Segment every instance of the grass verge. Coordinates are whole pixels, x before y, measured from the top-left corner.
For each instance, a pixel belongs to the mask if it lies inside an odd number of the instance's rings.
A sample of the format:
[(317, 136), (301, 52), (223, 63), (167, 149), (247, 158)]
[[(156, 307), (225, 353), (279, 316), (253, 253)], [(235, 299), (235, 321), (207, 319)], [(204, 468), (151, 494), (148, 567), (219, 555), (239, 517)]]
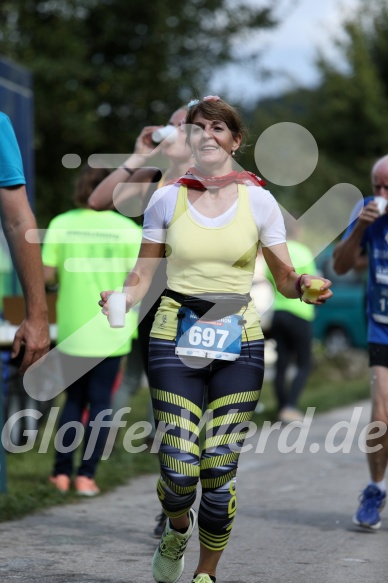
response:
[[(54, 456), (54, 446), (51, 440), (47, 453), (38, 453), (45, 427), (44, 423), (39, 432), (34, 447), (29, 451), (22, 453), (7, 453), (7, 492), (0, 495), (0, 522), (19, 518), (24, 515), (56, 505), (67, 503), (76, 503), (81, 499), (73, 490), (64, 495), (59, 493), (48, 481), (52, 468)], [(156, 454), (151, 454), (146, 451), (141, 453), (128, 453), (123, 447), (124, 431), (120, 430), (114, 449), (108, 459), (100, 462), (97, 472), (96, 480), (102, 492), (106, 492), (136, 476), (147, 473), (154, 473), (158, 471), (158, 463)], [(133, 400), (131, 413), (125, 417), (128, 427), (136, 422), (147, 418), (148, 390), (140, 390)], [(132, 443), (138, 447), (143, 443), (141, 439)]]

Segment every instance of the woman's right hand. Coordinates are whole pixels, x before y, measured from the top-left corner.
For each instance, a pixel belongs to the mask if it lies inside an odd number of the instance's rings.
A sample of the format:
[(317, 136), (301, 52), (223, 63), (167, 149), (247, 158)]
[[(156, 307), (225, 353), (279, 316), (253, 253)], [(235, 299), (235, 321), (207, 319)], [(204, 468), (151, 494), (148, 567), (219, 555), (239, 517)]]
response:
[[(110, 294), (114, 293), (115, 290), (105, 290), (100, 293), (101, 298), (98, 302), (99, 306), (102, 308), (101, 311), (108, 319), (109, 315), (108, 298)], [(123, 289), (123, 292), (126, 293), (126, 311), (127, 313), (130, 309), (132, 305), (131, 298), (128, 293), (126, 289)]]
[(148, 126), (144, 127), (136, 140), (135, 145), (135, 153), (139, 155), (147, 155), (153, 152), (157, 147), (152, 140), (152, 133), (157, 129), (164, 126)]

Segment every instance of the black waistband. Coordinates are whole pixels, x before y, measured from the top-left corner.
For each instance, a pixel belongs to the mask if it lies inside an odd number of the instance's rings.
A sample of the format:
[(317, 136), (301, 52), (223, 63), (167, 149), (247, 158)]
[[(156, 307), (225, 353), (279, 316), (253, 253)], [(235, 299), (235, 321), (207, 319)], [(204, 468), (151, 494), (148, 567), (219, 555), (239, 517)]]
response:
[(166, 288), (162, 294), (164, 296), (170, 297), (182, 305), (186, 299), (191, 298), (196, 298), (211, 301), (214, 299), (213, 303), (216, 303), (218, 301), (236, 299), (245, 300), (247, 306), (252, 299), (249, 293), (245, 294), (229, 293), (208, 293), (198, 294), (194, 296), (186, 295), (176, 291)]
[(215, 319), (219, 319), (239, 312), (245, 306), (246, 308), (251, 300), (250, 294), (224, 293), (207, 293), (199, 294), (195, 296), (185, 295), (170, 289), (165, 289), (162, 295), (169, 297), (184, 307), (190, 308), (201, 318), (206, 312)]

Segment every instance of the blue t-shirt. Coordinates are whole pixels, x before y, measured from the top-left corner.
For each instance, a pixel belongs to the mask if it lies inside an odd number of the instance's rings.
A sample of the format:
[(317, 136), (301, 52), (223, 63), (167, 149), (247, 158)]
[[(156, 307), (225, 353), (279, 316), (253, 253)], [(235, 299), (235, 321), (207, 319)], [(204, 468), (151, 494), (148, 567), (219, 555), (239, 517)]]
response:
[[(365, 230), (361, 243), (362, 249), (366, 250), (369, 258), (368, 267), (367, 304), (368, 324), (368, 342), (388, 345), (388, 214), (384, 214)], [(353, 229), (356, 223), (356, 219), (362, 207), (362, 203), (366, 206), (375, 197), (366, 197), (364, 202), (356, 205), (351, 217), (352, 221), (345, 233), (343, 239), (347, 238)]]
[(0, 188), (27, 184), (26, 183), (23, 168), (22, 160), (19, 147), (16, 138), (11, 122), (8, 116), (1, 112), (0, 113)]

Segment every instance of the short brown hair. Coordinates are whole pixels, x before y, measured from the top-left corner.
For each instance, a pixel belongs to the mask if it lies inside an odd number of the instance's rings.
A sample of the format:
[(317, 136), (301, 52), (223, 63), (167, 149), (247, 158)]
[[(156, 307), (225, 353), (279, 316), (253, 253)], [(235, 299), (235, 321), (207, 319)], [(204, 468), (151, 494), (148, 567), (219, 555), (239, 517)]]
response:
[(207, 100), (200, 100), (195, 104), (188, 108), (185, 122), (187, 125), (188, 141), (190, 138), (190, 132), (191, 126), (194, 122), (194, 118), (198, 114), (202, 115), (205, 119), (211, 120), (215, 119), (224, 122), (232, 133), (234, 138), (240, 133), (242, 137), (242, 146), (245, 141), (247, 136), (247, 130), (241, 115), (237, 109), (221, 99), (217, 100)]

